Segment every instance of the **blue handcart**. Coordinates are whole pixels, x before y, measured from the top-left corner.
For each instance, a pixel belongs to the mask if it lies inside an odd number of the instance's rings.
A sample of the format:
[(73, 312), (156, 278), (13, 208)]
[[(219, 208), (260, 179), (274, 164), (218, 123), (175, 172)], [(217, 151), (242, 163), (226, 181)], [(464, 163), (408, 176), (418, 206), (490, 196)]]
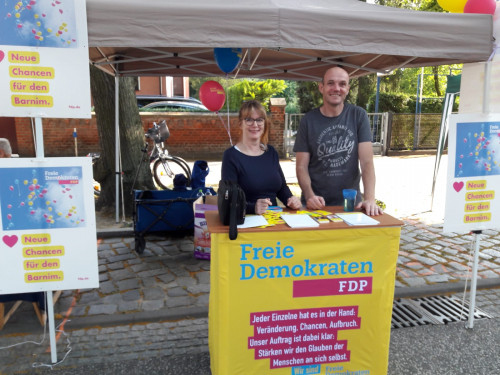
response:
[(144, 252), (146, 241), (144, 237), (147, 233), (156, 232), (183, 234), (193, 234), (194, 228), (194, 219), (193, 204), (196, 199), (204, 195), (215, 195), (216, 193), (211, 187), (204, 187), (196, 189), (180, 191), (172, 190), (134, 190), (134, 198), (135, 202), (133, 215), (134, 223), (135, 251), (140, 254)]

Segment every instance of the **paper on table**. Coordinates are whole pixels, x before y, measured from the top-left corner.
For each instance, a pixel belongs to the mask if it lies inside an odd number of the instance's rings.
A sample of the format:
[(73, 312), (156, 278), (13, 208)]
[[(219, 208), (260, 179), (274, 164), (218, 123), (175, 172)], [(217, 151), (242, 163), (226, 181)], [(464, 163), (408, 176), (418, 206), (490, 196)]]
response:
[(317, 227), (320, 225), (315, 220), (310, 217), (310, 215), (304, 214), (282, 214), (281, 217), (291, 228), (315, 227)]
[(347, 224), (352, 225), (376, 225), (380, 223), (378, 221), (363, 213), (336, 213), (336, 216), (339, 217), (347, 223)]
[(244, 228), (249, 228), (254, 227), (265, 226), (269, 225), (267, 221), (263, 216), (259, 215), (245, 215), (245, 220), (243, 224), (237, 226), (237, 228), (243, 229)]

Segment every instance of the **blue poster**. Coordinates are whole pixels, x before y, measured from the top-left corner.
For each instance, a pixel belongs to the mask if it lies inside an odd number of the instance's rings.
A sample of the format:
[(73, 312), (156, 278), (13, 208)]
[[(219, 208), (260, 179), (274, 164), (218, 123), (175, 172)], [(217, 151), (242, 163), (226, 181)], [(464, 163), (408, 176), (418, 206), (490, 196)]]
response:
[(455, 178), (479, 176), (489, 176), (500, 175), (500, 122), (457, 122), (456, 155), (454, 173)]
[(0, 5), (1, 18), (0, 27), (0, 45), (32, 46), (37, 47), (74, 48), (78, 47), (78, 41), (76, 29), (75, 14), (75, 6), (74, 1), (50, 0), (5, 0)]
[(49, 167), (45, 168), (0, 168), (0, 173), (2, 180), (0, 187), (0, 202), (2, 218), (2, 226), (4, 231), (86, 227), (86, 221), (84, 203), (84, 196), (81, 167)]

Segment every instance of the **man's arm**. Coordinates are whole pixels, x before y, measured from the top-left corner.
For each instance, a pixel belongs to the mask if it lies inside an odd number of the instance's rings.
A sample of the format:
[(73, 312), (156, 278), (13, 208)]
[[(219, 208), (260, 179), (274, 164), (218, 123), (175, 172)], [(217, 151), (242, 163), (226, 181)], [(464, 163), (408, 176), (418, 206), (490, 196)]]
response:
[(373, 216), (382, 214), (382, 209), (378, 207), (375, 201), (375, 172), (373, 160), (373, 151), (371, 142), (363, 142), (358, 144), (358, 151), (363, 183), (364, 197), (363, 201), (356, 208), (363, 208), (367, 215)]
[(311, 185), (311, 181), (310, 176), (308, 171), (308, 167), (310, 159), (310, 154), (306, 152), (296, 152), (296, 173), (298, 180), (300, 186), (305, 198), (307, 208), (312, 209), (321, 209), (325, 206), (325, 202), (323, 197), (315, 195)]

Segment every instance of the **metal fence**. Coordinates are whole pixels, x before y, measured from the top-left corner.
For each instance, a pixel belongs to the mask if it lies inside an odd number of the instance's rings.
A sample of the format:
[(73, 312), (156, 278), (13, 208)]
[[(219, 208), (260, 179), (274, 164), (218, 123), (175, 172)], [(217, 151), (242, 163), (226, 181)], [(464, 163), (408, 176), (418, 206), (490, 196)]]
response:
[(438, 144), (440, 129), (442, 114), (392, 114), (390, 142), (388, 146), (390, 150), (413, 150), (436, 149)]
[[(372, 140), (374, 153), (385, 155), (388, 150), (415, 150), (436, 149), (438, 144), (441, 121), (442, 114), (395, 114), (384, 112), (386, 113), (369, 113), (368, 116), (372, 133)], [(285, 114), (285, 132), (284, 137), (285, 153), (287, 157), (293, 156), (293, 146), (300, 121), (304, 114)]]

